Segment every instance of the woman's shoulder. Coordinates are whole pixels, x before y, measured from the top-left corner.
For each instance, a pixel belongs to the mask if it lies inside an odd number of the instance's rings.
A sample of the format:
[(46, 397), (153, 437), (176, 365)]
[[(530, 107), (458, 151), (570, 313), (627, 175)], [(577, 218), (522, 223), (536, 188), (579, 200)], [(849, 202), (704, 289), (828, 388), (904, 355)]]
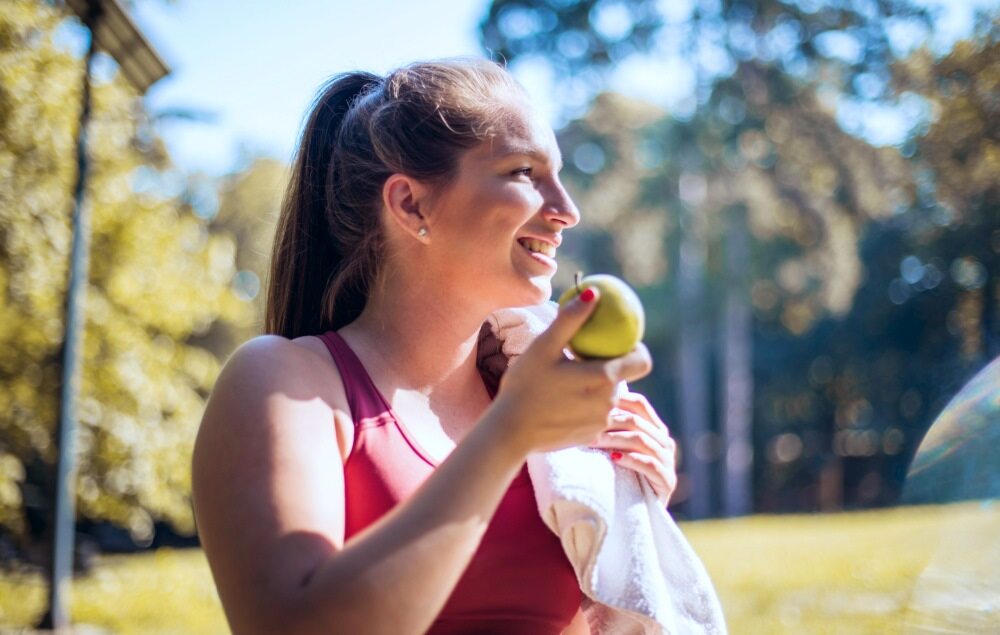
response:
[(219, 409), (226, 411), (238, 401), (245, 406), (247, 401), (257, 402), (257, 407), (266, 409), (276, 416), (283, 418), (282, 414), (301, 420), (304, 415), (321, 422), (332, 417), (342, 456), (345, 461), (354, 440), (353, 423), (344, 385), (340, 372), (320, 339), (312, 336), (289, 339), (276, 335), (260, 335), (244, 342), (229, 356), (216, 383), (212, 399), (220, 399)]
[(223, 373), (230, 369), (233, 374), (252, 377), (258, 388), (266, 387), (276, 389), (294, 387), (296, 392), (313, 391), (334, 409), (349, 412), (344, 384), (340, 373), (324, 343), (318, 337), (306, 336), (290, 339), (277, 335), (268, 334), (254, 337), (242, 343), (230, 356), (226, 362)]

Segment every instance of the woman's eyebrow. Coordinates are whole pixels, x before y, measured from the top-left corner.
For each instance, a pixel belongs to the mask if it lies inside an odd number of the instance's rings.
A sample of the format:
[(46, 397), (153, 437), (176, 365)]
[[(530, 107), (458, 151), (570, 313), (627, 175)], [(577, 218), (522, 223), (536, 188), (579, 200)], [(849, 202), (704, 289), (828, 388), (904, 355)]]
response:
[(532, 159), (541, 163), (552, 163), (557, 173), (562, 169), (562, 158), (558, 154), (553, 162), (549, 155), (543, 150), (535, 146), (525, 145), (506, 145), (506, 144), (496, 149), (494, 155), (495, 159), (504, 159), (516, 155), (523, 155), (531, 157)]

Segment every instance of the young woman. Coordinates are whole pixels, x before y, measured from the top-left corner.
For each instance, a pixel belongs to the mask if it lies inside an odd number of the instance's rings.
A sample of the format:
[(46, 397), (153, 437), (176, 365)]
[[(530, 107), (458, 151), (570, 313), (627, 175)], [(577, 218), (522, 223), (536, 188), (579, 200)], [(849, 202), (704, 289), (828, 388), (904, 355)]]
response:
[(359, 72), (336, 76), (320, 93), (305, 127), (275, 238), (264, 334), (242, 345), (228, 360), (209, 400), (193, 454), (193, 493), (199, 532), (230, 626), (235, 633), (495, 633), (516, 634), (588, 632), (580, 610), (581, 592), (558, 540), (539, 519), (525, 464), (527, 454), (578, 445), (606, 448), (613, 459), (647, 477), (666, 502), (675, 484), (673, 441), (649, 403), (638, 393), (615, 399), (616, 383), (648, 375), (652, 362), (644, 345), (613, 361), (575, 361), (563, 349), (600, 299), (592, 289), (569, 304), (504, 375), (498, 389), (477, 368), (477, 348), (485, 318), (498, 308), (536, 305), (549, 299), (561, 233), (579, 223), (579, 213), (558, 179), (562, 159), (552, 130), (529, 105), (523, 91), (505, 70), (489, 61), (465, 59), (413, 64), (383, 77)]

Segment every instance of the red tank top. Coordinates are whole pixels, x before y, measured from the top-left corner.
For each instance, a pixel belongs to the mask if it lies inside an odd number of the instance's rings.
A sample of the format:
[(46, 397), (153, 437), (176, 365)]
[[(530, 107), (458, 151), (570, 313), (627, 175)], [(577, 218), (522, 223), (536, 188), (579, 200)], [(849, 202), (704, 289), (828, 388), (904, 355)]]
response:
[[(500, 503), (471, 562), (428, 633), (438, 635), (465, 633), (525, 635), (560, 634), (571, 622), (580, 605), (582, 593), (558, 538), (545, 526), (539, 515), (526, 464), (515, 478)], [(400, 502), (410, 497), (438, 465), (422, 448), (376, 387), (362, 364), (340, 335), (330, 330), (321, 336), (340, 371), (355, 428), (354, 443), (344, 467), (346, 516), (345, 540), (364, 529)]]

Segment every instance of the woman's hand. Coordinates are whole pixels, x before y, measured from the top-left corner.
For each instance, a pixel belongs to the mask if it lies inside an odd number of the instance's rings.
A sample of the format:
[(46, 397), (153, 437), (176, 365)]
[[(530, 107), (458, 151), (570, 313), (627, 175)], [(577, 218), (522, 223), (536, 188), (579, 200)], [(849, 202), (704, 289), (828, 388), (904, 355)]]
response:
[(659, 501), (666, 507), (677, 485), (676, 464), (676, 444), (669, 434), (668, 428), (652, 407), (646, 397), (639, 393), (628, 392), (618, 397), (615, 408), (609, 416), (609, 427), (590, 447), (608, 450), (613, 460), (620, 465), (633, 470), (646, 477), (656, 493)]
[(537, 336), (501, 378), (499, 389), (491, 407), (503, 412), (505, 437), (513, 447), (524, 453), (549, 451), (591, 443), (609, 428), (609, 417), (617, 403), (615, 395), (619, 382), (635, 380), (648, 374), (653, 366), (648, 349), (641, 343), (625, 356), (607, 360), (571, 360), (564, 351), (572, 337), (585, 322), (599, 301), (598, 289), (589, 289), (561, 307), (555, 319), (544, 332)]

